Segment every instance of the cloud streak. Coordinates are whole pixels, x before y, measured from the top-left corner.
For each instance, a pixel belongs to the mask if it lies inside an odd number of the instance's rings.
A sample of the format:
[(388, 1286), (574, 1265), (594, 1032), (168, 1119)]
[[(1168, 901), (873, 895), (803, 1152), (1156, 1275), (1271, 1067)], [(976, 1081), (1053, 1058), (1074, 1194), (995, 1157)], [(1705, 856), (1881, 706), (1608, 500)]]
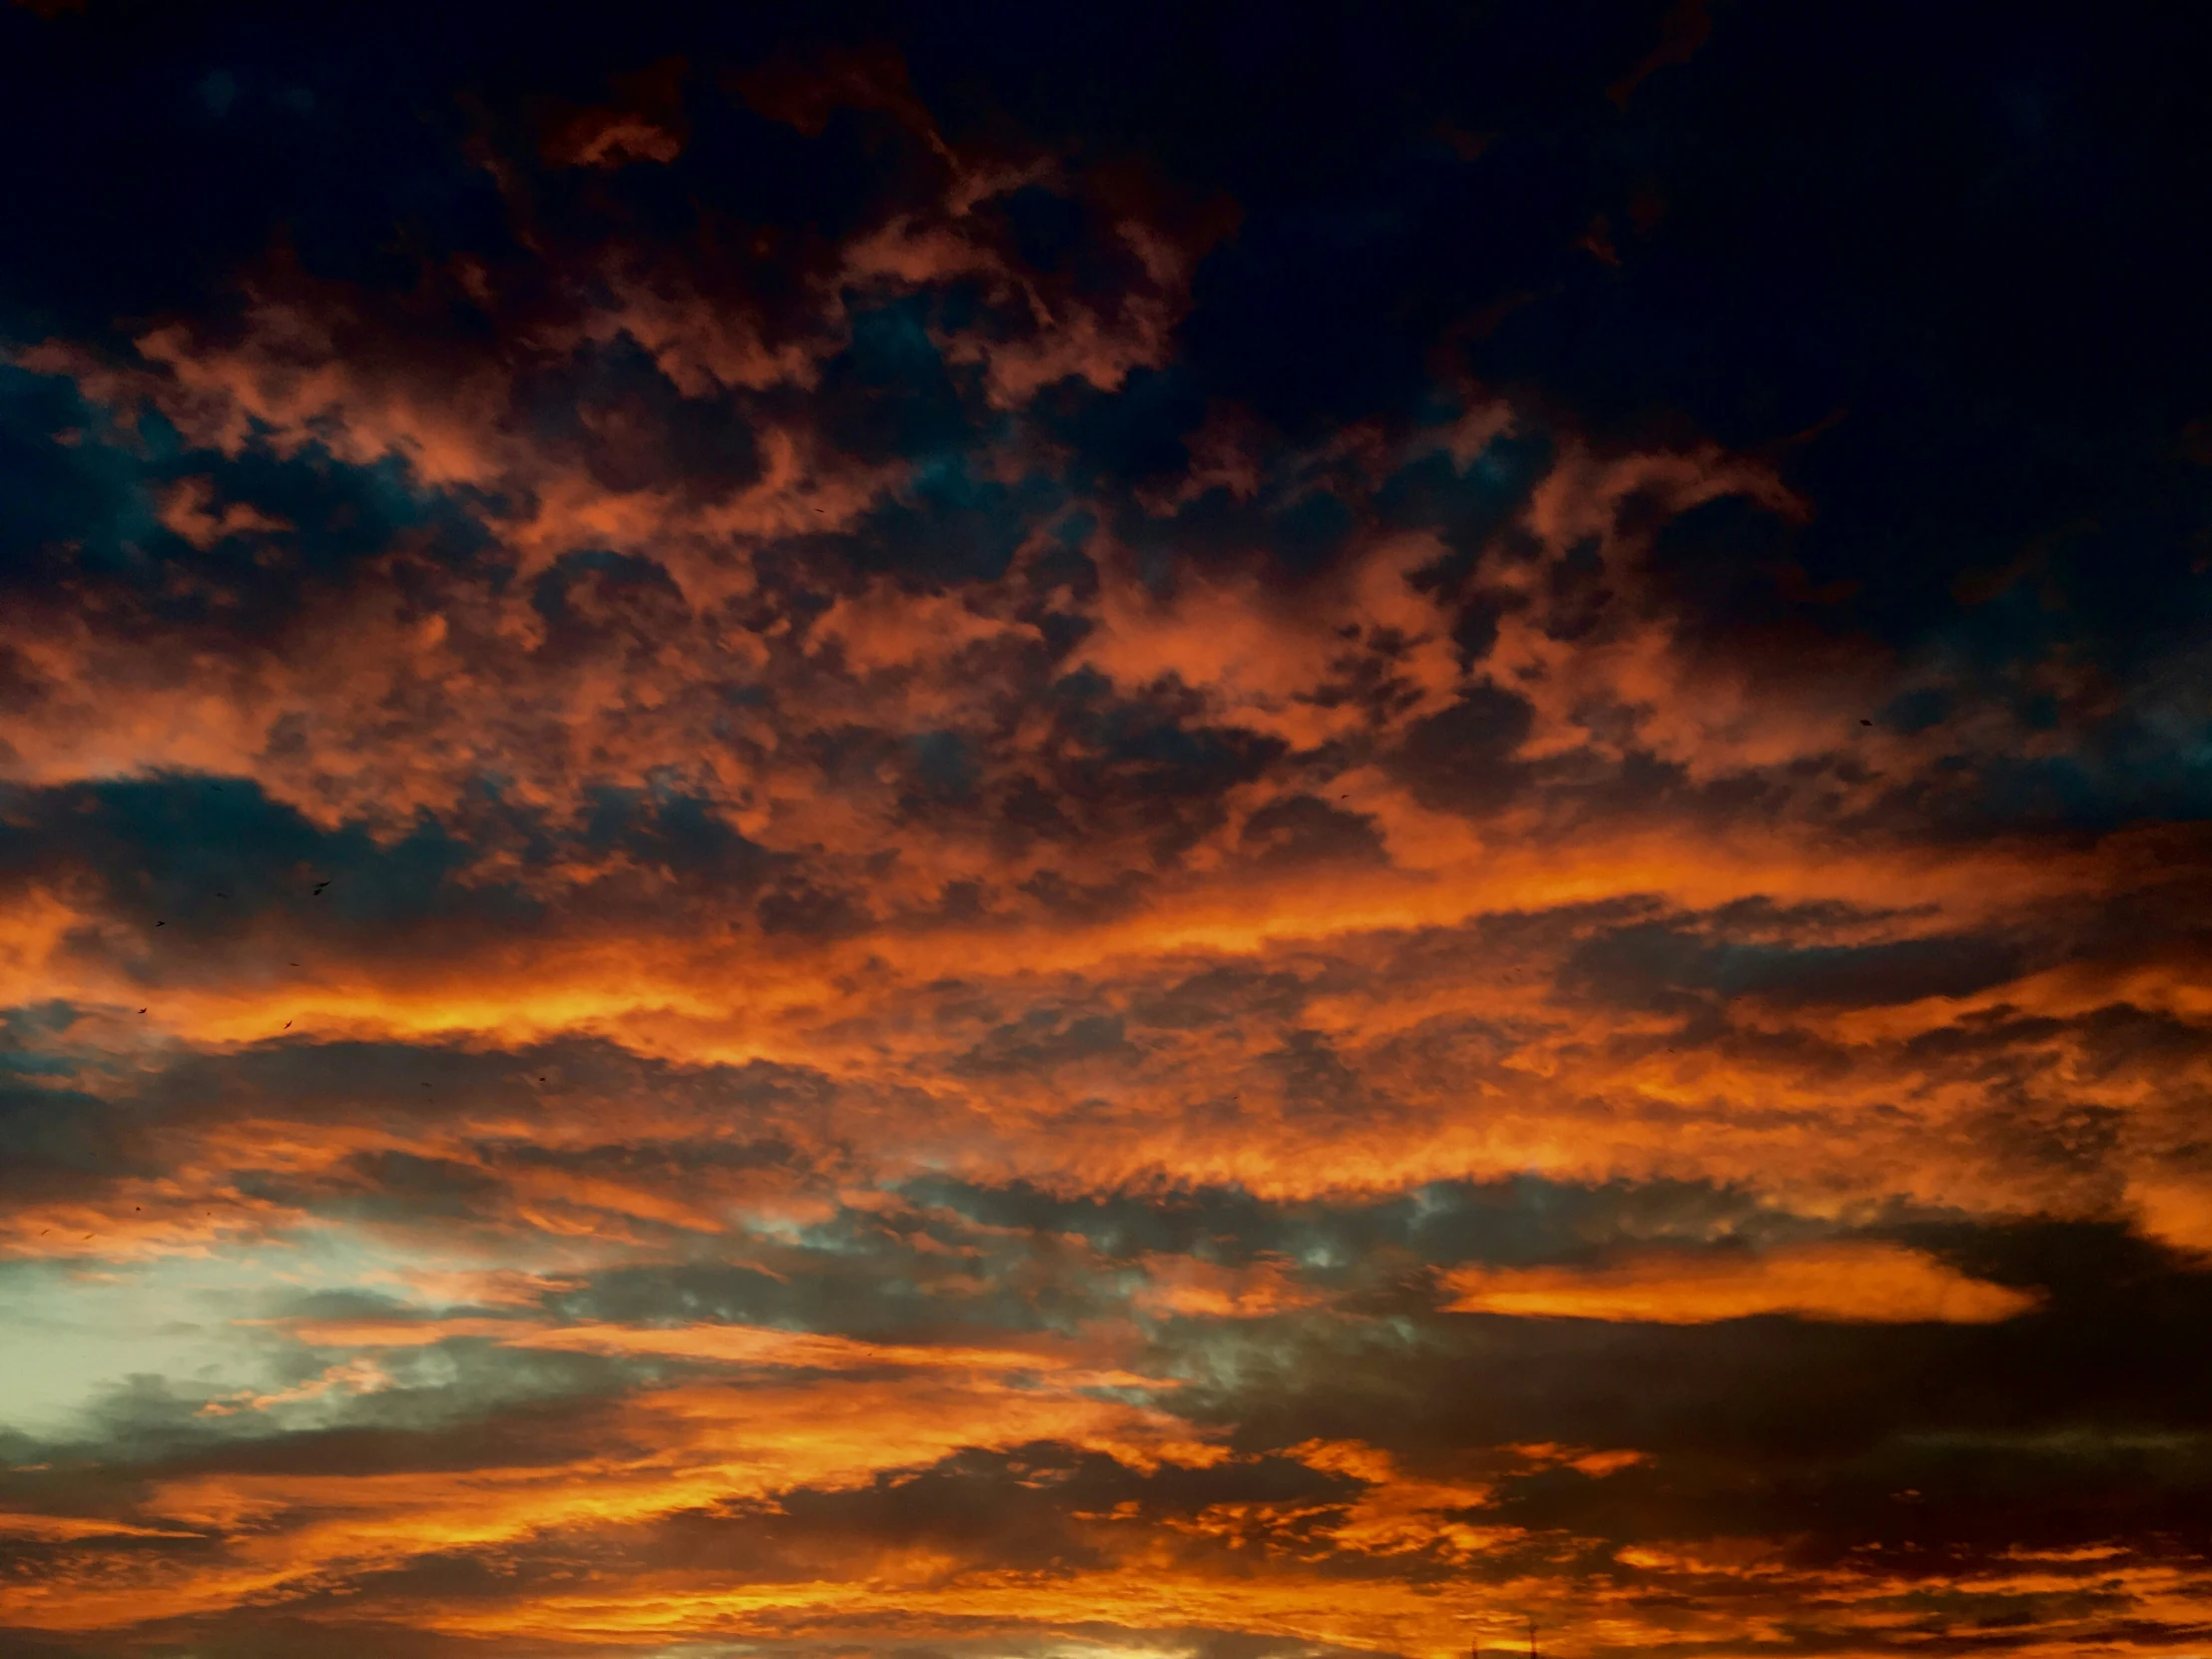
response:
[(1828, 1245), (1775, 1251), (1758, 1257), (1718, 1260), (1634, 1258), (1588, 1272), (1551, 1268), (1452, 1270), (1443, 1276), (1450, 1311), (1518, 1316), (1691, 1324), (1775, 1314), (1838, 1321), (1983, 1323), (2010, 1318), (2035, 1306), (2023, 1292), (1967, 1278), (1916, 1253), (1883, 1246)]

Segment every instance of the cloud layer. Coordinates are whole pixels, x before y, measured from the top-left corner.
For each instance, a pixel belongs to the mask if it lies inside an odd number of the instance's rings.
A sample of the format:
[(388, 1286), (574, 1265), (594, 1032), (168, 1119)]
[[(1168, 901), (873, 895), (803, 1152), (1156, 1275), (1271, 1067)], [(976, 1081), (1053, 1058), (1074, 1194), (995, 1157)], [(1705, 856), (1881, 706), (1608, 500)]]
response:
[(2212, 1212), (2206, 338), (2195, 47), (2078, 19), (1703, 7), (1384, 8), (1292, 37), (1257, 12), (825, 12), (802, 29), (629, 15), (585, 46), (518, 19), (323, 21), (215, 9), (158, 23), (90, 4), (1, 17), (7, 176), (25, 228), (0, 289), (0, 1635), (32, 1655), (1446, 1655), (1538, 1638), (1554, 1655), (2188, 1650), (2212, 1629)]

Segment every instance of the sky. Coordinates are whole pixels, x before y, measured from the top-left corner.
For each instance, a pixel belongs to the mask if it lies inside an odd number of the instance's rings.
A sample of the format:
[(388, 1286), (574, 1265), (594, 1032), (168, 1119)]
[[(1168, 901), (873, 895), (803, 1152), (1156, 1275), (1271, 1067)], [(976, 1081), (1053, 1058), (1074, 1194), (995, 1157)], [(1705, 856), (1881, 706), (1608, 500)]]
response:
[(0, 1653), (62, 1659), (1437, 1659), (1538, 1647), (1552, 1659), (2212, 1654), (2212, 124), (2207, 43), (2187, 8), (1753, 0), (734, 7), (7, 3), (0, 28)]

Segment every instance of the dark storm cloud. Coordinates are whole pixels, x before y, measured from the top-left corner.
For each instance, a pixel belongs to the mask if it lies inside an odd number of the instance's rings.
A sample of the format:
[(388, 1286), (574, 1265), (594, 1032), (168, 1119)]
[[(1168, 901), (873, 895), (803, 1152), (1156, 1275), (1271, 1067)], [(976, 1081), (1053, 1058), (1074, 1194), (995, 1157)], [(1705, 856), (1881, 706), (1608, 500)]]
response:
[[(1208, 1401), (1257, 1446), (1360, 1433), (1419, 1464), (1455, 1454), (1471, 1412), (1500, 1441), (1637, 1446), (1649, 1462), (1595, 1481), (1564, 1470), (1509, 1480), (1500, 1506), (1521, 1523), (1631, 1543), (1664, 1536), (1768, 1536), (1804, 1527), (1829, 1550), (1874, 1530), (1993, 1554), (2012, 1541), (2042, 1545), (2097, 1529), (2167, 1531), (2203, 1493), (2208, 1428), (2195, 1401), (2203, 1345), (2170, 1346), (2208, 1284), (2114, 1237), (2024, 1235), (1953, 1233), (1946, 1241), (1982, 1269), (2016, 1281), (2042, 1280), (2053, 1298), (2043, 1313), (1990, 1327), (1815, 1325), (1767, 1318), (1688, 1328), (1459, 1317), (1426, 1327), (1414, 1342), (1384, 1327), (1340, 1326), (1255, 1331), (1217, 1349), (1221, 1377)], [(2136, 1254), (2123, 1291), (2082, 1292), (2083, 1260)], [(2179, 1373), (2148, 1355), (2188, 1355)], [(2145, 1478), (2158, 1447), (2168, 1448), (2157, 1479)], [(1928, 1508), (1899, 1509), (1903, 1489)]]
[[(2135, 488), (2107, 464), (2121, 443), (2185, 484), (2181, 431), (2198, 414), (2178, 365), (2188, 349), (2127, 350), (2127, 342), (2190, 324), (2165, 273), (2188, 269), (2186, 211), (2138, 212), (2158, 170), (2138, 164), (2183, 109), (2166, 78), (2125, 96), (2118, 75), (2187, 56), (2130, 49), (2072, 19), (2007, 16), (2010, 49), (1958, 71), (1983, 29), (1965, 14), (1914, 35), (1923, 52), (1901, 76), (1878, 23), (1828, 28), (1819, 12), (1738, 22), (1636, 87), (1623, 112), (1596, 93), (1648, 57), (1657, 7), (1467, 18), (1411, 7), (1333, 31), (1331, 48), (1264, 46), (1233, 14), (1169, 23), (1166, 37), (1138, 22), (906, 31), (905, 54), (921, 95), (956, 132), (1002, 98), (1039, 137), (1112, 154), (1142, 144), (1155, 166), (1238, 200), (1247, 225), (1200, 285), (1190, 356), (1220, 397), (1345, 419), (1408, 403), (1438, 329), (1527, 294), (1472, 354), (1478, 370), (1538, 382), (1585, 414), (1676, 409), (1730, 441), (1757, 445), (1851, 412), (1804, 452), (1826, 510), (1806, 562), (1816, 589), (1869, 547), (1840, 504), (1881, 500), (1866, 487), (1879, 463), (1927, 524), (1995, 495), (2050, 529), (2096, 512), (2081, 490)], [(159, 306), (100, 290), (126, 272), (142, 283), (197, 270), (204, 281), (258, 254), (264, 226), (287, 219), (323, 268), (373, 272), (393, 219), (435, 245), (518, 257), (492, 178), (456, 158), (463, 119), (437, 92), (441, 78), (560, 86), (572, 103), (604, 107), (605, 83), (534, 49), (492, 69), (482, 28), (442, 29), (413, 61), (377, 49), (340, 57), (295, 31), (255, 36), (220, 15), (129, 44), (106, 144), (161, 160), (123, 173), (88, 152), (81, 168), (24, 176), (32, 217), (63, 214), (71, 179), (136, 177), (146, 212), (103, 216), (140, 227), (181, 267), (99, 257), (83, 238), (47, 238), (17, 271), (43, 304), (100, 299), (90, 323)], [(835, 215), (885, 189), (887, 150), (860, 141), (894, 116), (830, 103), (816, 122), (793, 127), (718, 96), (696, 68), (656, 95), (682, 108), (681, 148), (666, 168), (582, 169), (577, 205), (705, 201), (745, 222), (836, 231)], [(1033, 187), (1000, 208), (1012, 246), (1039, 272), (1083, 266), (1074, 249), (1103, 247), (1078, 199)], [(14, 107), (32, 124), (90, 37), (16, 13), (27, 72)], [(2006, 565), (1959, 548), (1912, 575), (1903, 552), (1847, 609), (1949, 608), (1943, 586), (1967, 563)], [(2006, 343), (2025, 336), (2053, 369), (2004, 416), (1969, 389), (2005, 374)], [(202, 195), (180, 181), (222, 171), (226, 213), (188, 226), (165, 206)], [(2079, 594), (2087, 608), (2124, 603), (2131, 636), (2147, 618), (2139, 589), (2107, 582)], [(1861, 141), (1845, 137), (1877, 80), (1889, 118)], [(1618, 269), (1578, 246), (1594, 215), (1607, 217)], [(1859, 234), (1883, 203), (1908, 212), (1912, 236)], [(1905, 157), (1937, 151), (1971, 158), (1966, 170), (1906, 167)], [(2132, 263), (2097, 256), (2143, 236), (2158, 254)], [(661, 23), (626, 19), (635, 62)], [(1245, 340), (1239, 329), (1309, 342), (1289, 352)], [(691, 42), (699, 58), (743, 48), (735, 36)], [(1470, 160), (1449, 136), (1501, 133)], [(1875, 193), (1896, 177), (1922, 181), (1901, 203)], [(1917, 356), (1934, 327), (1950, 343), (1946, 357)], [(1110, 110), (1076, 89), (1113, 86)], [(1289, 119), (1322, 100), (1329, 122)], [(2117, 271), (2145, 273), (2122, 299)]]
[(1074, 1234), (1110, 1260), (1130, 1261), (1152, 1254), (1204, 1254), (1238, 1265), (1272, 1252), (1304, 1259), (1312, 1276), (1332, 1284), (1363, 1273), (1363, 1265), (1386, 1255), (1420, 1266), (1479, 1261), (1521, 1263), (1579, 1255), (1611, 1245), (1671, 1237), (1703, 1238), (1732, 1233), (1775, 1239), (1807, 1224), (1763, 1211), (1753, 1196), (1695, 1183), (1624, 1183), (1596, 1189), (1530, 1179), (1484, 1184), (1441, 1182), (1367, 1203), (1275, 1204), (1235, 1189), (1207, 1188), (1183, 1193), (1064, 1197), (1017, 1185), (983, 1188), (924, 1181), (908, 1185), (914, 1197), (996, 1228), (1017, 1228), (1038, 1235)]
[(1525, 770), (1513, 757), (1530, 730), (1526, 702), (1506, 692), (1484, 686), (1461, 696), (1452, 706), (1412, 724), (1391, 764), (1422, 804), (1473, 812), (1505, 803), (1518, 791), (1525, 779)]
[(1931, 995), (1965, 996), (2017, 978), (2024, 964), (2018, 944), (2002, 938), (1925, 937), (1892, 943), (1812, 948), (1718, 941), (1658, 925), (1643, 925), (1600, 935), (1578, 946), (1563, 971), (1583, 989), (1612, 998), (1659, 1007), (1684, 992), (1712, 992), (1724, 998), (1751, 995), (1782, 1002), (1853, 1005), (1915, 1001)]
[(120, 1172), (151, 1173), (155, 1165), (145, 1154), (134, 1155), (125, 1143), (122, 1129), (97, 1095), (65, 1087), (12, 1085), (0, 1086), (0, 1182), (14, 1199), (41, 1197), (77, 1188), (98, 1186)]

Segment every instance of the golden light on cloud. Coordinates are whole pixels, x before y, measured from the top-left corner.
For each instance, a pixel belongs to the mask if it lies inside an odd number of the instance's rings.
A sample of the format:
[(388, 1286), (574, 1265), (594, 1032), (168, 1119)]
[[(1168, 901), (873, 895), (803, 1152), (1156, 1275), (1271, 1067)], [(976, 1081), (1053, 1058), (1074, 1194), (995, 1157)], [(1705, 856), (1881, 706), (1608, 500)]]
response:
[(1649, 1253), (1594, 1268), (1455, 1268), (1440, 1275), (1449, 1311), (1524, 1317), (1693, 1325), (1769, 1314), (1838, 1322), (1985, 1324), (2010, 1319), (2037, 1306), (2034, 1294), (1971, 1278), (1922, 1253), (1880, 1243), (1835, 1243), (1766, 1252)]

